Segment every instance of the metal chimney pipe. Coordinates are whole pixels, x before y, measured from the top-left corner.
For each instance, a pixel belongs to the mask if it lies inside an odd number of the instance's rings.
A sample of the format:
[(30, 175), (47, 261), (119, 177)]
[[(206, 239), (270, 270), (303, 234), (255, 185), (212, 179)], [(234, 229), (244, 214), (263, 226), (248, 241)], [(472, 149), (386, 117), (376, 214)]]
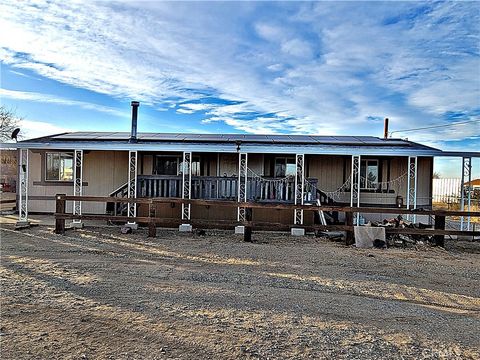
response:
[(137, 124), (138, 112), (138, 108), (140, 104), (138, 101), (133, 101), (131, 102), (132, 110), (132, 117), (131, 130), (131, 134), (129, 142), (132, 143), (136, 143), (137, 141)]
[(387, 139), (388, 138), (388, 134), (389, 120), (390, 119), (386, 118), (384, 120), (384, 139)]

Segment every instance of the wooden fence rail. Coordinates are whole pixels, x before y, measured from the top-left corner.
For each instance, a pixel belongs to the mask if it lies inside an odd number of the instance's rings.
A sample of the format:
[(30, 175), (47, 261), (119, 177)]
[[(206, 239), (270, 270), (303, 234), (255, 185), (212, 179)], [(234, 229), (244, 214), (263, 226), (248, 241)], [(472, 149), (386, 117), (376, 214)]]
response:
[[(239, 203), (234, 201), (164, 198), (127, 198), (84, 196), (75, 196), (60, 194), (56, 196), (56, 210), (55, 217), (56, 221), (55, 232), (61, 234), (65, 232), (65, 219), (90, 220), (123, 221), (135, 222), (149, 225), (149, 236), (154, 237), (156, 230), (156, 225), (171, 226), (176, 226), (182, 223), (189, 223), (193, 226), (208, 228), (230, 228), (236, 225), (244, 225), (247, 229), (246, 233), (250, 233), (253, 226), (257, 230), (269, 229), (284, 230), (294, 227), (301, 227), (308, 231), (314, 230), (335, 231), (346, 231), (347, 246), (353, 242), (353, 213), (407, 214), (416, 215), (426, 215), (435, 217), (434, 229), (399, 228), (385, 228), (386, 233), (428, 235), (433, 235), (437, 245), (444, 246), (444, 235), (455, 235), (480, 236), (480, 231), (445, 230), (445, 218), (451, 216), (469, 216), (480, 217), (480, 212), (471, 211), (425, 210), (421, 209), (411, 210), (403, 208), (358, 207), (281, 204), (254, 202), (247, 202)], [(172, 203), (182, 203), (203, 206), (238, 207), (240, 205), (248, 209), (280, 209), (287, 210), (302, 209), (306, 211), (336, 211), (345, 213), (345, 225), (308, 225), (304, 226), (250, 221), (240, 223), (232, 220), (193, 220), (189, 221), (177, 219), (162, 219), (155, 216), (155, 204), (170, 204)], [(147, 204), (149, 208), (147, 217), (131, 217), (99, 214), (75, 215), (66, 213), (66, 201), (75, 201), (91, 202), (109, 202), (124, 203)]]

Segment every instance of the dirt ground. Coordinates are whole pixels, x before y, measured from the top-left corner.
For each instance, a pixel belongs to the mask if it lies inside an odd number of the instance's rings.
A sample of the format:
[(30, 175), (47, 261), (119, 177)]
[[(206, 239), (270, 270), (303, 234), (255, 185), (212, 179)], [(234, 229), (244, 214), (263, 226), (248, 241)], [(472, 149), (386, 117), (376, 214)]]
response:
[(130, 235), (120, 234), (119, 228), (89, 227), (55, 236), (50, 227), (40, 226), (18, 232), (10, 225), (1, 225), (1, 359), (304, 359), (480, 359), (480, 243), (447, 242), (447, 250), (429, 247), (413, 249), (362, 250), (314, 237), (297, 238), (275, 233), (254, 233), (255, 243), (244, 243), (241, 238), (230, 233), (209, 231), (203, 236), (159, 229), (157, 239), (148, 239), (144, 229)]

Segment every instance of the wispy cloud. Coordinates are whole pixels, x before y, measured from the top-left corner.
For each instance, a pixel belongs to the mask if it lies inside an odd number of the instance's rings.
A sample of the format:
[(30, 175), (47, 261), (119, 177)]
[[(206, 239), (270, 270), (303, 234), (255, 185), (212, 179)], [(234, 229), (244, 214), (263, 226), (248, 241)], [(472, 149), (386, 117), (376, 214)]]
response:
[(23, 139), (27, 139), (34, 138), (56, 134), (68, 132), (72, 132), (72, 129), (64, 127), (58, 126), (45, 122), (41, 121), (25, 120), (20, 120), (19, 126), (21, 130), (20, 134)]
[[(207, 123), (222, 122), (238, 130), (255, 133), (300, 133), (380, 135), (382, 123), (371, 118), (391, 117), (392, 130), (454, 121), (447, 114), (458, 113), (473, 119), (478, 117), (480, 93), (480, 4), (473, 2), (388, 2), (384, 3), (320, 2), (251, 3), (161, 2), (116, 3), (110, 2), (49, 2), (39, 0), (34, 4), (10, 2), (0, 5), (0, 33), (10, 35), (0, 37), (0, 59), (18, 68), (30, 69), (44, 76), (78, 87), (121, 98), (135, 98), (159, 108), (171, 108), (181, 114), (201, 113)], [(436, 129), (427, 133), (410, 133), (409, 138), (434, 142), (467, 138), (480, 131), (473, 127), (462, 129)]]
[(110, 114), (118, 116), (128, 116), (125, 112), (109, 107), (86, 102), (67, 99), (47, 94), (35, 92), (18, 91), (5, 89), (0, 89), (0, 97), (3, 97), (18, 100), (24, 100), (37, 102), (59, 104), (57, 105), (74, 106), (79, 107), (88, 110), (92, 110)]

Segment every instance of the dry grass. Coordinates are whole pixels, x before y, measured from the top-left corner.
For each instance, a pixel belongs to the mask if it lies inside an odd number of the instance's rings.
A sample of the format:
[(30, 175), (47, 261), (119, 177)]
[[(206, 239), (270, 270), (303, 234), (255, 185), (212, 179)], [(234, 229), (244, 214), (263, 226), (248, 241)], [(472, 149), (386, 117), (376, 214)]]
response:
[(38, 227), (18, 233), (7, 227), (1, 230), (1, 307), (2, 359), (46, 358), (51, 359), (239, 359), (359, 358), (378, 359), (472, 359), (479, 358), (480, 294), (479, 244), (471, 243), (465, 246), (449, 242), (449, 251), (431, 248), (420, 251), (394, 249), (373, 251), (356, 249), (310, 237), (301, 239), (277, 234), (253, 234), (261, 243), (243, 243), (240, 238), (224, 232), (210, 232), (205, 238), (160, 230), (157, 239), (150, 241), (142, 230), (132, 235), (120, 235), (117, 229), (87, 228), (68, 233), (64, 236), (52, 234), (52, 228)]

